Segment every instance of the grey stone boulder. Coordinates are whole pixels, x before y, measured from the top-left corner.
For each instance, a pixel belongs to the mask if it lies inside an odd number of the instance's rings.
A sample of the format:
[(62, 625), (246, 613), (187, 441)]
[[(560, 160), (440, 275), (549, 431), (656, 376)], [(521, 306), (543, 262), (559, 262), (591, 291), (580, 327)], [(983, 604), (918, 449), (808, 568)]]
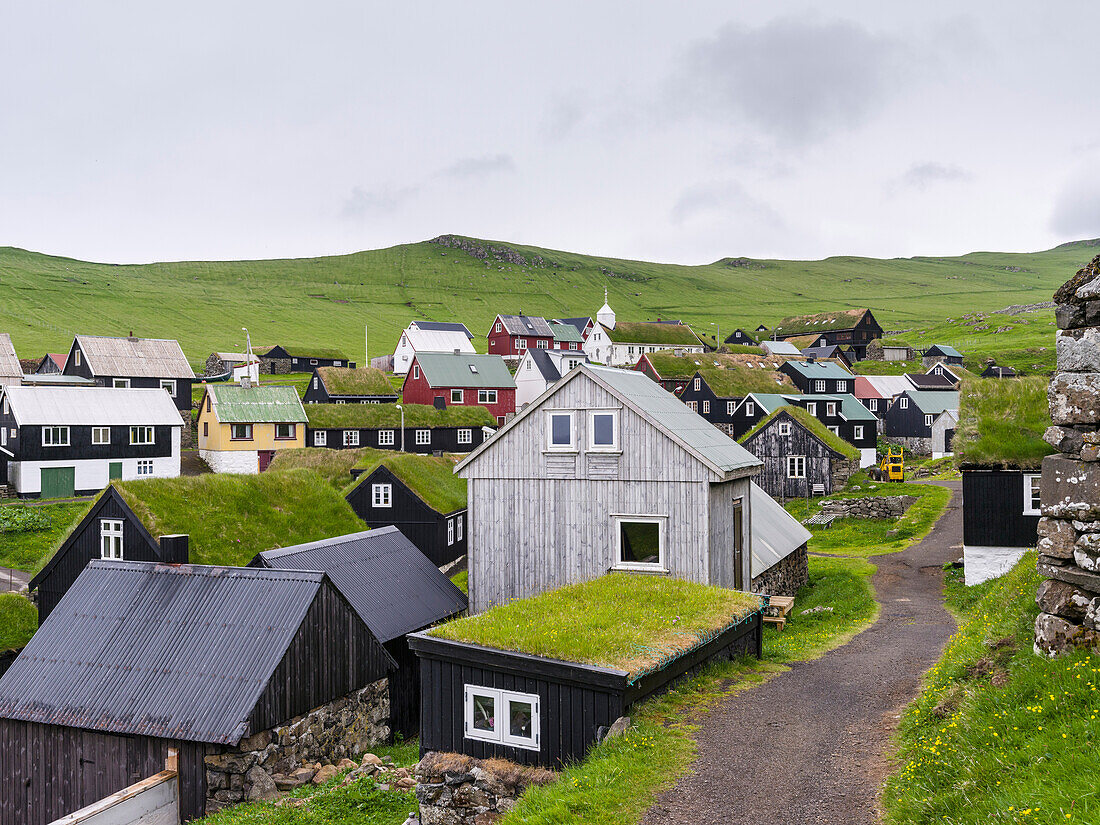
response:
[(261, 768), (257, 766), (250, 769), (245, 776), (248, 787), (245, 797), (247, 801), (268, 800), (278, 796), (279, 788), (271, 775)]
[(1051, 614), (1040, 613), (1036, 619), (1034, 648), (1037, 654), (1053, 658), (1082, 647), (1095, 646), (1100, 639), (1100, 633)]
[(605, 741), (624, 736), (631, 726), (631, 718), (628, 716), (620, 716), (605, 731), (601, 741)]
[(1047, 579), (1040, 583), (1037, 593), (1036, 602), (1042, 612), (1061, 617), (1076, 622), (1083, 621), (1092, 599), (1092, 595), (1070, 584), (1052, 579)]
[(1048, 393), (1052, 422), (1059, 426), (1100, 423), (1100, 372), (1085, 372), (1083, 373), (1061, 373), (1056, 375), (1050, 385)]
[(1042, 466), (1041, 493), (1043, 515), (1084, 521), (1100, 518), (1100, 466), (1059, 455), (1045, 457)]
[(1059, 332), (1056, 339), (1057, 357), (1057, 367), (1060, 372), (1083, 373), (1100, 372), (1100, 329), (1087, 328), (1076, 330)]
[(1093, 572), (1100, 570), (1100, 533), (1085, 533), (1076, 540), (1074, 551), (1074, 560), (1081, 569)]

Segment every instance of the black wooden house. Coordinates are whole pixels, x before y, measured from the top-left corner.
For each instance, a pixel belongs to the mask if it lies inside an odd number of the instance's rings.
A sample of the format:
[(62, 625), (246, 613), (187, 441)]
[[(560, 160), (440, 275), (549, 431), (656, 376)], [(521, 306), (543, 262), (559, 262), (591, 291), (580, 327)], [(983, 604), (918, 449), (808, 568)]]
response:
[(867, 344), (882, 337), (883, 330), (869, 309), (861, 308), (789, 317), (779, 322), (772, 331), (772, 338), (782, 340), (809, 335), (817, 336), (814, 345), (833, 344), (850, 346), (857, 361), (865, 357)]
[(392, 403), (398, 401), (399, 395), (382, 371), (373, 367), (357, 368), (317, 367), (314, 371), (303, 398), (305, 404), (351, 404)]
[(192, 386), (195, 376), (178, 342), (170, 339), (125, 338), (83, 335), (76, 335), (69, 351), (63, 371), (65, 375), (93, 379), (97, 385), (106, 387), (157, 388), (166, 391), (173, 400), (177, 410), (190, 412), (192, 401)]
[(783, 406), (771, 413), (739, 442), (764, 463), (754, 481), (769, 495), (779, 500), (829, 495), (840, 490), (860, 466), (860, 451), (827, 429), (825, 425), (803, 408), (795, 406)]
[(758, 344), (757, 335), (746, 331), (744, 329), (738, 328), (724, 339), (723, 343), (728, 345), (757, 346)]
[(931, 391), (909, 390), (897, 395), (883, 416), (883, 436), (892, 439), (921, 439), (910, 443), (910, 448), (918, 452), (931, 453), (932, 426), (935, 420), (944, 410), (959, 410), (959, 393), (952, 391)]
[(778, 363), (772, 358), (752, 358), (748, 356), (733, 356), (750, 359), (754, 366), (728, 363), (725, 368), (702, 368), (697, 370), (679, 394), (680, 399), (691, 409), (729, 435), (736, 434), (735, 411), (745, 395), (763, 386), (772, 393), (794, 390), (793, 384), (785, 374), (773, 368)]
[(746, 396), (734, 410), (733, 419), (734, 437), (740, 439), (762, 420), (782, 407), (791, 406), (801, 407), (817, 419), (831, 432), (861, 452), (861, 466), (868, 466), (875, 462), (879, 420), (853, 394), (806, 395), (753, 393)]
[(310, 372), (317, 367), (355, 368), (356, 364), (352, 362), (339, 350), (315, 346), (286, 346), (276, 345), (258, 354), (261, 364), (261, 371), (267, 373), (289, 373)]
[(414, 404), (307, 404), (305, 408), (307, 417), (306, 446), (336, 449), (370, 448), (428, 454), (439, 452), (469, 452), (481, 445), (486, 438), (486, 427), (496, 427), (497, 421), (486, 408), (478, 406), (435, 406)]
[(837, 393), (841, 394), (854, 392), (855, 376), (839, 364), (827, 361), (805, 360), (786, 360), (779, 369), (790, 378), (800, 393), (811, 394)]

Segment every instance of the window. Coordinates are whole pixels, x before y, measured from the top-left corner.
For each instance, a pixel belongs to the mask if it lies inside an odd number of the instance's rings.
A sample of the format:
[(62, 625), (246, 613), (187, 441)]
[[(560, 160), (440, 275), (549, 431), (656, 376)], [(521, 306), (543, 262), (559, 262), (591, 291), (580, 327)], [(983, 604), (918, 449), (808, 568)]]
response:
[(853, 440), (862, 440), (864, 432), (864, 427), (860, 425), (853, 426)]
[(628, 355), (633, 357), (634, 353), (634, 346), (628, 346), (627, 351), (628, 349)]
[(787, 478), (800, 479), (805, 478), (805, 456), (787, 456)]
[(938, 365), (936, 365), (933, 370), (935, 375), (940, 376), (944, 375), (943, 374), (943, 370), (942, 366)]
[(568, 349), (574, 351), (578, 350), (578, 346), (577, 342), (569, 342), (569, 344)]
[(710, 414), (710, 401), (705, 399), (702, 403), (702, 410), (704, 414)]
[(343, 363), (339, 360), (334, 360), (333, 362), (333, 366), (336, 367), (341, 367)]
[(91, 433), (91, 441), (93, 445), (107, 445), (111, 443), (109, 427), (93, 427)]
[(529, 359), (526, 363), (525, 369), (527, 370), (531, 370), (533, 365), (532, 364), (532, 363)]
[(298, 363), (298, 358), (294, 357), (292, 359), (292, 364), (297, 365)]
[(313, 389), (318, 389), (319, 387), (319, 379), (316, 375), (312, 380), (312, 385)]
[(413, 364), (413, 379), (419, 379), (420, 375), (420, 369), (418, 364)]
[(112, 380), (112, 388), (130, 388), (130, 380), (125, 378), (116, 378)]
[(208, 438), (209, 434), (209, 422), (203, 421), (203, 436)]
[(471, 685), (464, 685), (464, 737), (533, 750), (539, 750), (539, 729), (540, 725), (539, 696)]
[(924, 424), (926, 427), (930, 427), (933, 425), (934, 417), (932, 414), (925, 414), (924, 419)]
[(519, 338), (516, 342), (516, 346), (517, 350), (527, 350), (527, 341), (523, 338)]
[(497, 404), (497, 390), (478, 390), (478, 401), (479, 405), (492, 404)]
[(839, 431), (839, 427), (834, 425), (835, 426), (828, 426), (829, 431), (838, 436), (840, 435)]
[(81, 366), (81, 354), (82, 356), (81, 350), (77, 349), (78, 350), (74, 350), (74, 365), (78, 367)]
[(275, 440), (292, 440), (296, 438), (296, 425), (293, 423), (276, 423), (275, 428)]
[(378, 433), (378, 444), (381, 446), (392, 446), (395, 442), (395, 434), (394, 430), (380, 430)]
[(1023, 479), (1024, 505), (1023, 514), (1028, 515), (1041, 515), (1041, 475), (1037, 474), (1024, 474)]
[(69, 446), (69, 427), (65, 426), (48, 426), (42, 428), (42, 442), (43, 446)]
[(310, 365), (314, 365), (314, 366), (318, 365), (318, 359), (310, 359)]
[(574, 432), (572, 426), (573, 416), (572, 412), (550, 412), (549, 417), (548, 448), (552, 450), (575, 450)]
[(806, 408), (809, 413), (816, 416), (817, 412), (817, 406), (816, 402), (808, 402)]
[(502, 331), (502, 326), (499, 322), (495, 324), (495, 332), (499, 333), (500, 332)]
[(590, 411), (589, 416), (589, 448), (594, 451), (613, 451), (618, 449), (618, 411)]
[(459, 429), (457, 432), (457, 443), (465, 445), (472, 444), (472, 429)]
[(170, 397), (175, 398), (177, 385), (175, 380), (160, 380), (160, 388), (166, 391)]
[(790, 422), (783, 421), (778, 423), (778, 434), (782, 436), (786, 436), (790, 435), (791, 431), (791, 427)]
[(206, 412), (211, 412), (211, 399), (209, 395), (207, 395), (206, 398)]
[(836, 402), (826, 402), (826, 416), (835, 416), (837, 413), (837, 409)]
[(688, 403), (687, 401), (687, 406), (693, 411), (697, 411), (697, 402), (695, 401), (689, 401)]
[(463, 537), (463, 516), (460, 515), (456, 517), (456, 541), (462, 541)]
[(454, 544), (454, 519), (447, 519), (447, 543), (449, 546)]
[(815, 386), (815, 392), (822, 393), (826, 392), (826, 382), (823, 380), (817, 380), (814, 382)]
[(372, 484), (372, 505), (375, 507), (383, 507), (388, 508), (392, 506), (392, 484)]
[(327, 431), (322, 430), (314, 431), (314, 447), (323, 447), (327, 446)]
[(733, 416), (736, 405), (736, 402), (732, 401), (727, 401), (727, 415)]
[(847, 382), (843, 380), (838, 380), (836, 383), (836, 391), (842, 393), (847, 392)]
[(455, 404), (463, 404), (463, 389), (450, 389), (450, 403)]
[(348, 402), (345, 400), (337, 400), (336, 399), (335, 404), (340, 405), (344, 405)]
[(898, 404), (900, 409), (908, 409), (909, 404), (909, 400), (907, 396), (902, 396), (898, 398)]
[(359, 430), (343, 430), (343, 446), (348, 447), (357, 447), (359, 444)]
[(548, 349), (549, 342), (545, 340), (539, 339), (536, 343), (538, 349)]
[(697, 377), (693, 381), (693, 391), (700, 391), (701, 387), (701, 379)]
[(755, 403), (750, 401), (745, 403), (745, 416), (751, 417), (755, 415)]
[(149, 459), (145, 459), (137, 461), (137, 474), (139, 477), (144, 476), (153, 476), (153, 460)]
[(873, 412), (877, 412), (878, 408), (878, 399), (872, 398), (867, 399), (868, 403), (868, 409)]
[(155, 435), (153, 427), (143, 426), (130, 426), (130, 445), (149, 445), (155, 443)]
[(415, 432), (415, 444), (420, 445), (431, 445), (431, 429), (417, 429)]
[(648, 570), (664, 570), (664, 518), (645, 516), (616, 516), (617, 556), (615, 567), (623, 569)]
[(123, 560), (123, 520), (103, 519), (101, 523), (101, 559)]

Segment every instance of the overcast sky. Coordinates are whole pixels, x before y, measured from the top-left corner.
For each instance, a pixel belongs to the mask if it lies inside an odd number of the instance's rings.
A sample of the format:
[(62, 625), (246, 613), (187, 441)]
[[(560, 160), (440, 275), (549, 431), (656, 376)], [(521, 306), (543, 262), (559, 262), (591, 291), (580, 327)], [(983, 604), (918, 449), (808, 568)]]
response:
[(695, 264), (730, 256), (816, 258), (834, 254), (897, 256), (1047, 248), (1066, 240), (1100, 236), (1100, 61), (1097, 56), (1100, 2), (1076, 2), (730, 2), (403, 2), (108, 2), (0, 0), (0, 244), (109, 262), (309, 256), (374, 248), (455, 233), (614, 256)]

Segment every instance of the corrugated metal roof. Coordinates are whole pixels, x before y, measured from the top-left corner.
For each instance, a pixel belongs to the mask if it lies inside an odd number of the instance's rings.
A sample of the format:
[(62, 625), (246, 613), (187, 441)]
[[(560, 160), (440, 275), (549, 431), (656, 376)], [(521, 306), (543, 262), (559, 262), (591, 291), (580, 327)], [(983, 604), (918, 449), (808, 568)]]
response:
[(456, 348), (461, 352), (471, 354), (475, 352), (468, 333), (464, 331), (427, 329), (409, 326), (404, 332), (410, 344), (416, 353), (428, 352), (452, 353)]
[(467, 598), (421, 551), (394, 526), (382, 528), (261, 553), (254, 562), (275, 568), (323, 571), (336, 586), (379, 640), (386, 642), (458, 614), (469, 608)]
[(553, 332), (547, 320), (540, 316), (512, 315), (498, 315), (504, 327), (510, 335), (533, 336), (552, 336)]
[(907, 393), (914, 403), (923, 413), (937, 415), (946, 410), (959, 410), (959, 392), (909, 390)]
[(102, 731), (233, 745), (246, 733), (247, 718), (294, 637), (324, 581), (324, 573), (95, 560), (87, 566), (0, 681), (0, 717)]
[(566, 342), (574, 342), (581, 343), (584, 339), (579, 330), (571, 324), (565, 323), (552, 323), (550, 325), (555, 341)]
[(797, 403), (798, 401), (823, 403), (832, 401), (840, 404), (840, 412), (847, 420), (856, 421), (860, 420), (871, 421), (877, 421), (877, 417), (872, 413), (852, 394), (808, 394), (791, 396), (787, 399), (792, 403)]
[(862, 397), (873, 397), (892, 398), (901, 393), (912, 388), (912, 384), (904, 374), (895, 376), (889, 375), (856, 376), (856, 386), (858, 391), (861, 383), (866, 383), (871, 389), (873, 394), (866, 394)]
[(768, 352), (777, 355), (802, 355), (796, 346), (786, 341), (779, 341), (765, 340), (760, 342), (760, 346)]
[(129, 338), (77, 335), (76, 339), (93, 374), (100, 376), (171, 378), (186, 378), (194, 380), (195, 376), (178, 342), (172, 339)]
[(919, 390), (933, 390), (940, 389), (949, 390), (954, 388), (956, 382), (953, 377), (949, 377), (945, 375), (930, 372), (925, 374), (917, 373), (909, 373), (904, 376), (911, 385), (911, 388), (915, 388)]
[(420, 367), (427, 382), (431, 387), (468, 387), (515, 388), (515, 383), (503, 359), (497, 355), (481, 354), (426, 352), (416, 354), (416, 362)]
[(935, 344), (926, 352), (930, 353), (937, 351), (944, 356), (961, 358), (963, 357), (962, 353), (950, 345), (939, 344)]
[(66, 375), (59, 373), (37, 373), (33, 374), (24, 374), (22, 385), (54, 386), (87, 387), (93, 387), (97, 386), (95, 379), (72, 375)]
[(750, 482), (751, 526), (751, 576), (756, 578), (810, 540), (813, 535), (778, 503), (754, 482)]
[(306, 423), (307, 417), (296, 389), (290, 386), (262, 386), (246, 388), (234, 385), (211, 384), (206, 387), (213, 399), (213, 411), (220, 423)]
[(159, 425), (182, 426), (182, 419), (171, 398), (164, 390), (153, 388), (62, 387), (49, 386), (13, 386), (5, 389), (14, 416), (19, 425), (54, 425), (69, 426), (92, 425)]
[[(788, 405), (788, 397), (782, 394), (766, 393), (750, 393), (751, 397), (765, 412), (770, 414), (781, 407)], [(793, 398), (798, 396), (789, 396)]]
[(807, 379), (838, 379), (842, 380), (852, 379), (853, 375), (842, 367), (832, 362), (823, 362), (789, 361), (785, 363)]
[(21, 366), (9, 333), (0, 333), (0, 377), (19, 378), (23, 377), (23, 370)]
[(461, 332), (469, 339), (473, 338), (472, 334), (464, 324), (453, 322), (443, 322), (423, 321), (418, 320), (411, 322), (410, 326), (425, 331), (440, 331)]
[(556, 319), (556, 322), (570, 325), (576, 328), (582, 336), (584, 331), (593, 322), (590, 316), (584, 316), (586, 317), (570, 318)]

